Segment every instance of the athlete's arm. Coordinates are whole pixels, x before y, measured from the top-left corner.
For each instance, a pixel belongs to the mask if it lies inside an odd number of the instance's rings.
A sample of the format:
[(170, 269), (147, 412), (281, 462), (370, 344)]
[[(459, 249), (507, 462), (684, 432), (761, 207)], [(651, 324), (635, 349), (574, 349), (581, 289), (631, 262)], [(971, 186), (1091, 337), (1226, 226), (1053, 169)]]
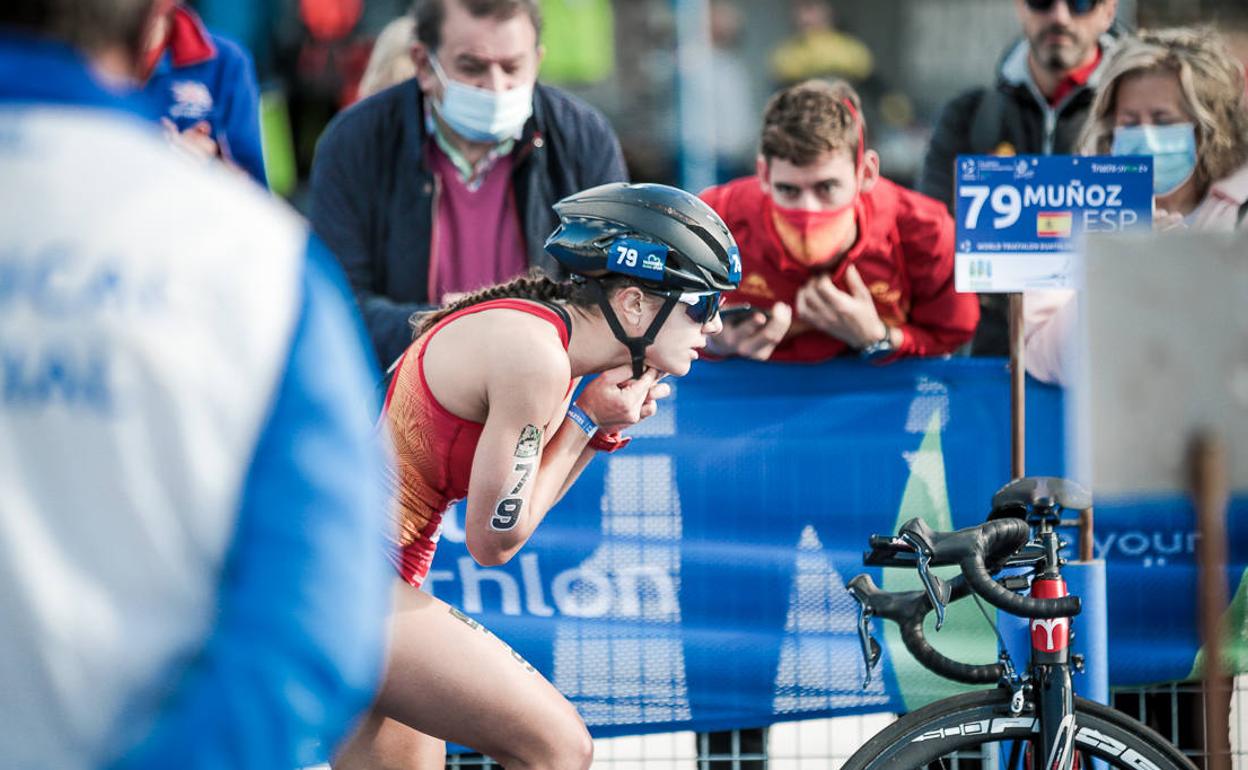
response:
[[(640, 379), (631, 379), (632, 371), (631, 363), (604, 372), (586, 387), (577, 404), (598, 426), (598, 430), (609, 434), (616, 433), (657, 413), (657, 401), (670, 395), (671, 387), (658, 381), (665, 376), (652, 369), (647, 370)], [(596, 452), (592, 446), (588, 446), (560, 489), (552, 505), (562, 499)], [(569, 418), (565, 417), (560, 430), (583, 430)]]
[[(593, 447), (587, 444), (564, 480), (552, 503), (552, 507), (560, 501), (578, 478), (597, 452)], [(570, 430), (584, 431), (567, 416), (572, 400), (578, 389), (582, 378), (577, 378), (572, 384), (568, 394), (561, 405), (558, 414), (562, 416), (557, 423), (552, 423), (552, 432), (557, 424), (557, 431)]]
[(470, 480), (465, 527), (467, 548), (477, 562), (489, 566), (506, 563), (529, 538), (557, 498), (562, 487), (577, 466), (584, 467), (589, 436), (572, 426), (562, 426), (552, 421), (560, 413), (569, 379), (569, 364), (565, 353), (554, 339), (549, 345), (518, 345), (496, 340), (486, 375), (487, 416), (474, 458)]
[[(596, 449), (587, 445), (582, 451), (560, 487), (551, 503), (551, 508), (562, 499), (597, 453)], [(570, 430), (581, 431), (578, 427), (565, 418), (559, 429), (561, 431)]]

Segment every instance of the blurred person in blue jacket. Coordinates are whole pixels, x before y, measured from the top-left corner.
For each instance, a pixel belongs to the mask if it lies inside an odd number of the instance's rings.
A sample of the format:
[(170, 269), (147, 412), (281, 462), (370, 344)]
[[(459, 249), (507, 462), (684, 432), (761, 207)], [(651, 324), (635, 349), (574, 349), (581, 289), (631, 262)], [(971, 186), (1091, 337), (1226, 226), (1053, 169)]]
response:
[(159, 0), (146, 36), (146, 53), (141, 77), (145, 79), (144, 92), (155, 101), (163, 124), (180, 145), (198, 155), (219, 158), (242, 169), (261, 185), (267, 185), (262, 148), (259, 112), (259, 94), (254, 65), (248, 53), (236, 43), (209, 31), (192, 9), (172, 0)]
[(375, 366), (337, 265), (295, 214), (220, 165), (195, 163), (171, 149), (134, 90), (154, 0), (10, 0), (0, 5), (0, 486), (0, 612), (4, 627), (0, 661), (0, 765), (18, 768), (290, 768), (328, 754), (368, 705), (379, 682), (389, 598), (384, 552), (387, 511), (383, 479), (386, 454), (369, 420)]

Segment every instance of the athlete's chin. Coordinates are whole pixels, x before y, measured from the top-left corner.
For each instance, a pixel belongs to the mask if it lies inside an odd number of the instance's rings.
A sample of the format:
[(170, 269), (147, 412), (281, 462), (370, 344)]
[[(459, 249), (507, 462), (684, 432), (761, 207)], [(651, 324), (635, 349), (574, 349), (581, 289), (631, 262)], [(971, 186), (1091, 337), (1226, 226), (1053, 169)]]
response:
[(658, 373), (664, 376), (679, 377), (683, 376), (690, 371), (692, 364), (692, 359), (686, 359), (684, 360), (668, 360), (651, 362), (647, 362), (649, 366), (653, 367)]
[(670, 376), (679, 377), (688, 374), (691, 369), (693, 362), (698, 356), (696, 351), (692, 351), (692, 355), (688, 360), (681, 362), (674, 362), (671, 366), (664, 369)]

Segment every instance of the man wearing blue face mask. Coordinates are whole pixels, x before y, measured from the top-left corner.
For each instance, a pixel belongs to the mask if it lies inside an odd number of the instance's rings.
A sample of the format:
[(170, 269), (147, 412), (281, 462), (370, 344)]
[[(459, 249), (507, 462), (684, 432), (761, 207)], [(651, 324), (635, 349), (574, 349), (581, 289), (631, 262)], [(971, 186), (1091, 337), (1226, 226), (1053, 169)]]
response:
[(411, 341), (411, 315), (443, 303), (448, 297), (508, 280), (536, 265), (557, 274), (559, 268), (543, 250), (544, 237), (558, 224), (551, 204), (565, 196), (599, 184), (627, 180), (618, 140), (602, 114), (559, 89), (536, 83), (541, 54), (538, 0), (415, 0), (413, 12), (417, 30), (411, 53), (417, 77), (370, 97), (334, 118), (320, 141), (312, 173), (310, 211), (311, 225), (343, 262), (383, 366), (394, 360)]

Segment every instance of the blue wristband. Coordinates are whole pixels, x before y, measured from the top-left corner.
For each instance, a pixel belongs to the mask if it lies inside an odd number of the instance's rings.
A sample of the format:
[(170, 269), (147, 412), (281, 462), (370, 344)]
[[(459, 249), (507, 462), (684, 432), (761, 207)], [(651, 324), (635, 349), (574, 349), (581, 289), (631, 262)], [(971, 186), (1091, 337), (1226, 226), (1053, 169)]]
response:
[(574, 403), (569, 406), (567, 413), (567, 417), (573, 421), (587, 436), (591, 437), (597, 432), (598, 428), (597, 424), (591, 419), (587, 413)]

